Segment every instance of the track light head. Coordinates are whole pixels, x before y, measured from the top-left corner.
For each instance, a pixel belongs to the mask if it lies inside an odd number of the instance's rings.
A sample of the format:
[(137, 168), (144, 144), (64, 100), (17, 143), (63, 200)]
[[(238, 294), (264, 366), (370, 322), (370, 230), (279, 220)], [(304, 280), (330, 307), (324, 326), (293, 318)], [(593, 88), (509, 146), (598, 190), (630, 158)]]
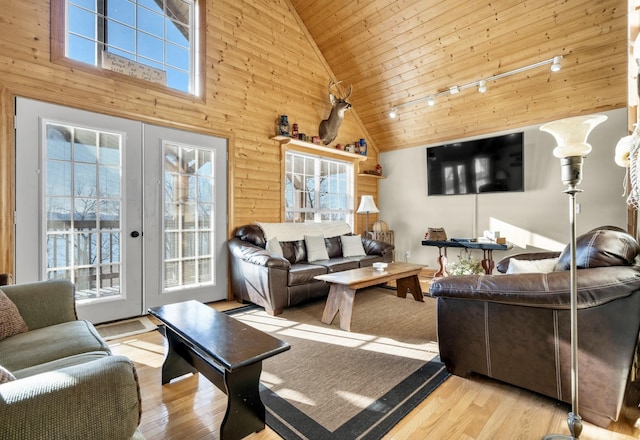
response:
[(560, 71), (562, 67), (560, 63), (562, 56), (555, 56), (553, 59), (552, 65), (551, 65), (550, 69), (552, 72), (556, 72)]
[(459, 87), (457, 85), (449, 88), (449, 93), (453, 95), (454, 94), (458, 94), (460, 91)]
[(390, 111), (388, 115), (390, 118), (395, 119), (398, 115), (397, 111), (397, 107), (393, 107)]
[(435, 105), (435, 97), (433, 95), (429, 95), (427, 99), (427, 103), (430, 107), (431, 106)]
[(484, 93), (487, 91), (487, 87), (486, 82), (485, 80), (480, 80), (478, 84), (478, 92), (480, 93)]

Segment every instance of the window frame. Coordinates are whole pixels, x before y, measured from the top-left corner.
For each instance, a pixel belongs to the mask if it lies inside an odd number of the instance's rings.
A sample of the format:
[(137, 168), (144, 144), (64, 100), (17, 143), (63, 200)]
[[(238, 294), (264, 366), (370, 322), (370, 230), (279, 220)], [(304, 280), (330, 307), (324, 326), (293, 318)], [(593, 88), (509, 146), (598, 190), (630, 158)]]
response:
[[(283, 211), (282, 216), (282, 222), (293, 223), (297, 222), (295, 218), (296, 215), (306, 217), (306, 213), (313, 213), (313, 220), (302, 220), (305, 222), (310, 222), (333, 221), (331, 220), (322, 220), (322, 216), (339, 214), (344, 212), (345, 218), (343, 220), (349, 224), (353, 224), (355, 218), (356, 172), (357, 164), (353, 161), (309, 153), (295, 149), (284, 149), (283, 154), (283, 161), (282, 194), (283, 200), (282, 207)], [(319, 197), (319, 179), (322, 162), (325, 162), (329, 167), (337, 165), (347, 167), (346, 173), (348, 180), (347, 184), (351, 193), (344, 194), (347, 198), (347, 210), (342, 210), (322, 209), (318, 206), (312, 210), (304, 207), (291, 209), (287, 207), (287, 175), (290, 174), (287, 169), (287, 165), (290, 159), (290, 155), (294, 157), (297, 156), (307, 160), (313, 161), (314, 191), (316, 201)], [(292, 214), (293, 220), (287, 218), (289, 214)]]
[(65, 51), (66, 34), (67, 28), (65, 20), (65, 11), (67, 0), (51, 0), (51, 33), (50, 37), (51, 57), (51, 62), (73, 69), (101, 76), (105, 78), (119, 82), (127, 82), (146, 89), (153, 89), (181, 97), (195, 98), (204, 103), (206, 80), (205, 58), (206, 52), (205, 44), (206, 38), (206, 24), (205, 20), (206, 10), (206, 0), (193, 0), (195, 13), (194, 24), (196, 28), (194, 32), (194, 59), (193, 63), (194, 87), (198, 91), (193, 93), (183, 91), (164, 85), (133, 77), (97, 66), (72, 59), (66, 56)]

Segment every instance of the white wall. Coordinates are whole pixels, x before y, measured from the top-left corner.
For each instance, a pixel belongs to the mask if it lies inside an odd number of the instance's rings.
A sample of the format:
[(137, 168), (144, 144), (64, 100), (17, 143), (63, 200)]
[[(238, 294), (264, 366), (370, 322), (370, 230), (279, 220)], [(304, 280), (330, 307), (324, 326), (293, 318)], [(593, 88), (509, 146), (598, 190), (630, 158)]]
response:
[[(491, 218), (504, 222), (531, 234), (535, 238), (549, 238), (549, 245), (527, 246), (527, 253), (542, 248), (562, 247), (569, 240), (569, 197), (562, 192), (565, 188), (560, 179), (560, 161), (551, 154), (557, 143), (551, 135), (539, 130), (539, 125), (523, 128), (524, 140), (525, 192), (442, 196), (427, 196), (426, 146), (381, 153), (380, 160), (386, 178), (380, 180), (379, 197), (380, 219), (386, 221), (395, 234), (396, 260), (405, 261), (406, 250), (410, 252), (410, 262), (436, 267), (437, 248), (422, 246), (421, 242), (428, 227), (445, 227), (448, 238), (457, 237), (466, 238), (482, 236), (484, 230), (490, 229)], [(594, 149), (584, 161), (583, 180), (579, 187), (584, 191), (576, 196), (580, 211), (576, 219), (577, 235), (598, 226), (611, 225), (626, 228), (626, 197), (622, 197), (625, 171), (614, 163), (614, 150), (619, 139), (627, 134), (627, 109), (603, 112), (609, 119), (592, 130), (588, 140)], [(522, 238), (514, 231), (502, 226), (498, 229), (508, 239)], [(495, 251), (494, 256), (495, 261), (512, 253), (522, 252), (523, 248), (516, 247), (510, 252)], [(455, 261), (459, 250), (449, 249), (449, 261)], [(481, 258), (481, 251), (475, 251), (474, 257)]]

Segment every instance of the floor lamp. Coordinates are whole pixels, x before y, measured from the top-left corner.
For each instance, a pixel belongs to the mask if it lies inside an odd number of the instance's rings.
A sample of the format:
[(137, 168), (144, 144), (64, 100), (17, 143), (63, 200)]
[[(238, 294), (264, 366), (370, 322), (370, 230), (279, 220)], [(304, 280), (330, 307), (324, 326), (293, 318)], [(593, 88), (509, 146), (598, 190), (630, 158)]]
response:
[(603, 115), (587, 116), (568, 118), (548, 123), (540, 127), (540, 131), (551, 133), (559, 145), (553, 151), (554, 156), (561, 159), (561, 177), (563, 184), (568, 187), (564, 192), (569, 195), (570, 245), (570, 276), (571, 356), (571, 377), (572, 409), (567, 418), (570, 436), (559, 434), (552, 434), (545, 436), (543, 440), (572, 439), (578, 439), (582, 431), (582, 420), (579, 414), (578, 387), (578, 337), (577, 314), (577, 280), (576, 257), (576, 202), (575, 195), (582, 191), (577, 188), (582, 179), (582, 170), (583, 160), (592, 148), (586, 141), (591, 130), (608, 118)]
[(356, 212), (359, 214), (366, 213), (366, 223), (365, 236), (369, 230), (369, 213), (378, 213), (380, 212), (375, 203), (372, 195), (363, 195), (361, 198), (360, 204)]

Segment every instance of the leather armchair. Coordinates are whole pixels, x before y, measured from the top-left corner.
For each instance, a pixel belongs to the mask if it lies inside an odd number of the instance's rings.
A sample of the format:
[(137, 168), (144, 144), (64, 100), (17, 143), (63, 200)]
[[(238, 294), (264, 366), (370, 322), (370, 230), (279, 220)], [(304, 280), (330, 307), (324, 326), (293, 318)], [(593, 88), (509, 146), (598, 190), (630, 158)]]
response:
[[(463, 377), (474, 372), (566, 402), (571, 403), (570, 290), (569, 251), (568, 247), (561, 253), (520, 254), (508, 258), (525, 259), (557, 258), (556, 271), (549, 273), (533, 273), (457, 276), (435, 279), (431, 286), (430, 295), (437, 298), (438, 336), (441, 357), (451, 373)], [(638, 338), (640, 330), (640, 267), (633, 265), (640, 249), (634, 238), (617, 228), (603, 227), (584, 234), (577, 239), (578, 274), (578, 387), (580, 399), (579, 413), (586, 421), (605, 427), (622, 416), (637, 420), (640, 398), (637, 365)], [(507, 258), (496, 265), (499, 271), (505, 272), (509, 262)]]

